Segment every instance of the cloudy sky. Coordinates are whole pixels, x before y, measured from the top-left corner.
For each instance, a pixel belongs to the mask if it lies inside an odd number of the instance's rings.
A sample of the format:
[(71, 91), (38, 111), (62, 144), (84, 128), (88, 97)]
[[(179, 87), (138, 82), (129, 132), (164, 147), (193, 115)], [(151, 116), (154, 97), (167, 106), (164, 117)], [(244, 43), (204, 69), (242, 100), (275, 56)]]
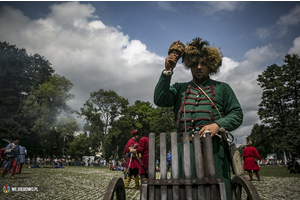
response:
[[(75, 85), (71, 91), (76, 97), (68, 104), (74, 109), (78, 110), (89, 97), (91, 93), (100, 89), (113, 90), (119, 95), (128, 99), (131, 105), (137, 100), (148, 101), (153, 104), (153, 91), (162, 70), (169, 46), (174, 41), (180, 40), (185, 44), (196, 37), (201, 37), (222, 50), (223, 62), (220, 73), (211, 78), (229, 83), (235, 92), (242, 106), (244, 113), (244, 120), (242, 126), (233, 132), (239, 143), (245, 143), (245, 136), (250, 134), (253, 125), (260, 122), (257, 113), (262, 91), (255, 79), (270, 65), (274, 64), (282, 65), (284, 56), (288, 53), (300, 54), (300, 2), (295, 1), (283, 2), (260, 1), (249, 2), (225, 1), (213, 2), (186, 2), (172, 1), (156, 2), (152, 1), (142, 2), (110, 1), (90, 2), (86, 1), (80, 2), (14, 2), (0, 2), (0, 41), (5, 41), (20, 48), (25, 48), (29, 54), (37, 53), (45, 57), (52, 65), (56, 72), (70, 80)], [(180, 61), (174, 71), (172, 82), (191, 81), (191, 73), (183, 68)]]

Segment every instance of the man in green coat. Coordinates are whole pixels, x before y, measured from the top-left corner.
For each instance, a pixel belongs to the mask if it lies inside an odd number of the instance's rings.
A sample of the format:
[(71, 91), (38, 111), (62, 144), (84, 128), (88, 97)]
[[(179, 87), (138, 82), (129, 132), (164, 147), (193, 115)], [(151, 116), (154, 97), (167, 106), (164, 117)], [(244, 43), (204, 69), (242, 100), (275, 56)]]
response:
[[(210, 75), (218, 73), (222, 60), (222, 55), (218, 48), (209, 46), (208, 42), (204, 41), (200, 38), (196, 38), (185, 46), (179, 41), (172, 43), (168, 52), (169, 56), (165, 60), (165, 67), (155, 88), (154, 97), (154, 102), (157, 106), (164, 107), (170, 107), (174, 106), (175, 118), (175, 125), (178, 131), (178, 144), (179, 162), (182, 163), (182, 147), (181, 143), (183, 133), (186, 129), (190, 136), (196, 132), (202, 135), (208, 130), (211, 134), (212, 138), (214, 159), (217, 178), (222, 178), (225, 184), (227, 199), (231, 199), (230, 174), (230, 169), (228, 160), (226, 154), (222, 145), (220, 145), (218, 137), (212, 137), (218, 132), (220, 127), (224, 127), (228, 131), (232, 131), (236, 129), (242, 124), (243, 118), (243, 113), (240, 105), (232, 89), (228, 84), (210, 79)], [(181, 56), (183, 64), (186, 68), (191, 70), (192, 80), (188, 82), (178, 83), (170, 85), (173, 70)], [(182, 165), (179, 163), (179, 171), (180, 177), (182, 177)], [(194, 175), (193, 162), (193, 158), (191, 164), (192, 176)], [(184, 110), (185, 114), (186, 119), (184, 119)], [(191, 159), (193, 154), (191, 150)], [(184, 126), (186, 120), (186, 127)]]

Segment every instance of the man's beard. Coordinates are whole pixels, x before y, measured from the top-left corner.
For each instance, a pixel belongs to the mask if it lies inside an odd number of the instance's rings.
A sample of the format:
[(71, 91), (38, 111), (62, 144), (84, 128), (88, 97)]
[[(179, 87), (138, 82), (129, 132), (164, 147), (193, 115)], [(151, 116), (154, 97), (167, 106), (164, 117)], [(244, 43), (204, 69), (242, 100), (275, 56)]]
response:
[(197, 74), (193, 75), (193, 79), (196, 83), (201, 84), (206, 81), (209, 77), (210, 76), (206, 76), (202, 73), (204, 72), (200, 72), (203, 74), (201, 76), (197, 76)]

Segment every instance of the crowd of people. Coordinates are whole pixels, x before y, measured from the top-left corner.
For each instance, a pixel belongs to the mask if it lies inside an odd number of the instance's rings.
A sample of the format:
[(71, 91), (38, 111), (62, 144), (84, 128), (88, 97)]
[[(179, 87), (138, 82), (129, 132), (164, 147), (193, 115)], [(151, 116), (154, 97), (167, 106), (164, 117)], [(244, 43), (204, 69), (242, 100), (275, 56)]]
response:
[(100, 157), (98, 158), (92, 159), (94, 158), (87, 158), (89, 159), (84, 158), (80, 159), (81, 158), (75, 159), (60, 157), (56, 157), (52, 158), (48, 157), (39, 157), (39, 156), (35, 158), (26, 157), (26, 164), (33, 165), (50, 165), (69, 166), (79, 166), (98, 167), (108, 167), (106, 160)]
[(107, 163), (105, 159), (99, 158), (94, 159), (90, 158), (86, 159), (85, 158), (81, 159), (75, 159), (54, 157), (54, 158), (47, 157), (43, 158), (38, 156), (35, 158), (30, 159), (30, 157), (26, 157), (27, 151), (25, 147), (19, 145), (19, 138), (13, 138), (13, 141), (10, 143), (6, 146), (0, 149), (0, 166), (2, 166), (0, 172), (0, 176), (4, 178), (6, 174), (11, 173), (10, 178), (13, 179), (15, 178), (15, 174), (20, 174), (22, 170), (24, 164), (31, 165), (31, 168), (41, 168), (40, 165), (48, 165), (43, 168), (50, 168), (47, 166), (50, 165), (54, 168), (60, 168), (63, 166), (82, 166), (107, 167)]
[(120, 160), (116, 159), (110, 159), (109, 162), (109, 169), (111, 170), (120, 171), (124, 171), (125, 167), (125, 158), (124, 158)]

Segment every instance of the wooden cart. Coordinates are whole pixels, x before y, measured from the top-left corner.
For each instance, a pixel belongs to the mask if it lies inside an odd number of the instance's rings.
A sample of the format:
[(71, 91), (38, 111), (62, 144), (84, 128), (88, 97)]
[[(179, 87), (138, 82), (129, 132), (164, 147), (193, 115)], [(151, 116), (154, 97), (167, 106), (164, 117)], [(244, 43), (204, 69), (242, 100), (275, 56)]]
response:
[[(177, 133), (173, 132), (171, 136), (172, 168), (172, 178), (167, 179), (167, 161), (166, 156), (167, 152), (166, 137), (166, 133), (160, 133), (160, 179), (156, 179), (155, 158), (155, 133), (149, 133), (149, 163), (148, 180), (141, 181), (140, 200), (196, 200), (200, 199), (211, 200), (225, 200), (226, 198), (225, 185), (221, 178), (215, 178), (215, 169), (212, 146), (212, 141), (210, 133), (206, 133), (201, 142), (199, 134), (197, 134), (191, 139), (188, 133), (184, 132), (182, 141), (183, 149), (183, 156), (182, 160), (183, 164), (183, 174), (184, 178), (179, 179), (177, 141), (178, 143)], [(236, 175), (231, 180), (231, 188), (233, 200), (247, 199), (252, 200), (260, 200), (259, 196), (253, 184), (246, 177)], [(115, 199), (120, 200), (125, 200), (126, 196), (123, 178), (116, 177), (111, 180), (103, 200), (111, 200)], [(190, 145), (191, 141), (193, 146), (195, 167), (195, 178), (191, 178), (190, 161)], [(201, 148), (205, 152), (203, 160), (201, 154)]]

